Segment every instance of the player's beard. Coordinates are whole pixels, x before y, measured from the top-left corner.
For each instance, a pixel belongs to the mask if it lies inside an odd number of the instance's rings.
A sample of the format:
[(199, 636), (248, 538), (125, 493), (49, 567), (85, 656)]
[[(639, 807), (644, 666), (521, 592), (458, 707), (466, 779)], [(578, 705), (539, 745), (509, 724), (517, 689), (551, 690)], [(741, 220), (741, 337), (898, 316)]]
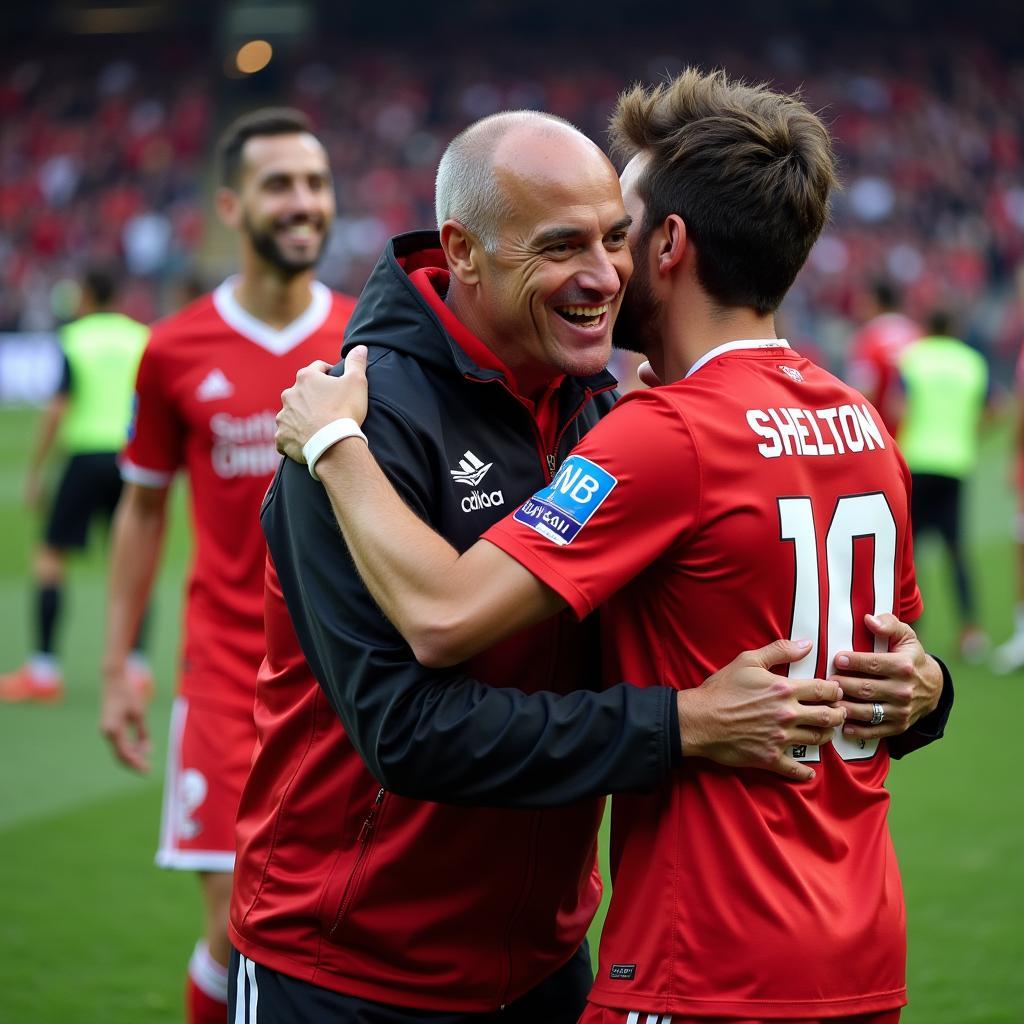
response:
[(257, 228), (246, 212), (243, 216), (243, 229), (248, 237), (253, 248), (265, 261), (287, 277), (293, 277), (308, 270), (318, 263), (326, 244), (327, 232), (323, 228), (323, 220), (318, 218), (302, 217), (292, 219), (302, 223), (311, 223), (322, 230), (319, 246), (309, 258), (290, 259), (279, 245), (274, 235), (274, 230), (281, 225), (273, 225), (265, 229)]
[[(617, 348), (647, 356), (651, 355), (656, 346), (656, 329), (658, 305), (649, 281), (649, 274), (645, 261), (641, 258), (634, 258), (634, 271), (624, 294), (613, 332), (613, 344)], [(636, 246), (634, 253), (639, 254), (646, 252), (646, 243)]]

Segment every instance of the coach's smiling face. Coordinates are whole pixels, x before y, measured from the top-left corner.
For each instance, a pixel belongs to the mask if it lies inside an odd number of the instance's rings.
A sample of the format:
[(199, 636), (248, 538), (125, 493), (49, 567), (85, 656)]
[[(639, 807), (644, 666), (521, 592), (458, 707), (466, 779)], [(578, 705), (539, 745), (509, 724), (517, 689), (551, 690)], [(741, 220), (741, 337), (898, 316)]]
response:
[[(470, 286), (471, 308), (456, 311), (511, 368), (523, 392), (532, 393), (560, 373), (586, 377), (602, 370), (610, 357), (612, 328), (633, 266), (626, 238), (629, 224), (614, 168), (596, 145), (567, 126), (548, 125), (512, 130), (495, 151), (494, 175), (502, 205), (493, 243), (489, 247), (474, 239), (472, 257), (465, 266), (452, 265), (453, 273)], [(452, 239), (451, 221), (442, 229), (442, 238)]]

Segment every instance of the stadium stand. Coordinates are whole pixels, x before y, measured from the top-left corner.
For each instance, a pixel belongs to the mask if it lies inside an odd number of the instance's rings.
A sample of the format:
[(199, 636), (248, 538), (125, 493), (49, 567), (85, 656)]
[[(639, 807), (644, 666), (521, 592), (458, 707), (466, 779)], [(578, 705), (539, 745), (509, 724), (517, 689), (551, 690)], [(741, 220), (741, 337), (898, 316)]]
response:
[[(309, 112), (328, 144), (337, 179), (339, 214), (323, 275), (328, 283), (354, 293), (359, 289), (388, 235), (432, 222), (432, 170), (442, 146), (467, 120), (509, 107), (541, 107), (557, 112), (600, 139), (616, 92), (629, 80), (654, 78), (687, 62), (724, 65), (733, 73), (797, 89), (829, 120), (837, 137), (845, 186), (836, 203), (833, 220), (784, 307), (785, 329), (796, 343), (813, 336), (827, 362), (840, 366), (869, 282), (882, 274), (901, 285), (910, 315), (924, 315), (937, 298), (971, 313), (969, 338), (984, 349), (998, 343), (997, 362), (1013, 363), (1016, 343), (1003, 338), (1015, 269), (1024, 259), (1024, 64), (984, 38), (868, 34), (864, 31), (831, 34), (825, 43), (781, 33), (760, 42), (733, 36), (726, 43), (683, 33), (627, 46), (566, 52), (552, 43), (499, 47), (485, 61), (465, 50), (439, 57), (381, 44), (352, 51), (341, 38), (286, 52), (271, 82), (276, 98)], [(146, 320), (174, 304), (173, 284), (198, 260), (211, 277), (220, 272), (217, 248), (201, 238), (201, 211), (210, 196), (204, 163), (214, 129), (245, 102), (239, 95), (227, 98), (220, 70), (182, 44), (161, 40), (128, 60), (84, 48), (73, 61), (36, 58), (13, 63), (0, 80), (0, 115), (5, 123), (0, 161), (0, 275), (8, 286), (0, 294), (0, 330), (47, 330), (59, 319), (53, 288), (91, 258), (120, 256), (132, 277), (127, 312)]]

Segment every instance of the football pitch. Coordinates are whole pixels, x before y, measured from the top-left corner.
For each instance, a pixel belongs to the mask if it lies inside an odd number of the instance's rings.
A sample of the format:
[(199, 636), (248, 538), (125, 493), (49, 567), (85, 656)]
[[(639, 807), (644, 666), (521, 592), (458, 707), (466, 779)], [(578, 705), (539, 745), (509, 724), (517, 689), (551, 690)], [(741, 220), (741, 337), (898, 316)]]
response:
[[(183, 973), (201, 919), (197, 887), (192, 876), (153, 868), (167, 719), (173, 687), (183, 575), (189, 550), (180, 493), (149, 631), (160, 691), (150, 714), (154, 740), (153, 773), (143, 778), (117, 766), (97, 732), (99, 663), (104, 625), (104, 556), (101, 544), (72, 567), (61, 643), (67, 692), (63, 705), (0, 708), (0, 1024), (161, 1024), (180, 1020)], [(1024, 1020), (1024, 806), (1017, 746), (1024, 714), (1024, 672), (1002, 679), (956, 660), (948, 570), (939, 552), (926, 544), (917, 556), (928, 611), (922, 629), (928, 647), (948, 658), (958, 683), (957, 707), (946, 740), (891, 767), (892, 828), (903, 872), (910, 929), (910, 1006), (902, 1017), (905, 1024), (1021, 1024)], [(33, 410), (0, 410), (0, 671), (19, 665), (28, 643), (27, 566), (38, 527), (20, 502), (24, 462), (37, 415)], [(1014, 502), (1006, 486), (1006, 430), (991, 432), (970, 496), (971, 549), (983, 624), (999, 640), (1009, 632), (1014, 589), (1014, 560), (1008, 532)]]

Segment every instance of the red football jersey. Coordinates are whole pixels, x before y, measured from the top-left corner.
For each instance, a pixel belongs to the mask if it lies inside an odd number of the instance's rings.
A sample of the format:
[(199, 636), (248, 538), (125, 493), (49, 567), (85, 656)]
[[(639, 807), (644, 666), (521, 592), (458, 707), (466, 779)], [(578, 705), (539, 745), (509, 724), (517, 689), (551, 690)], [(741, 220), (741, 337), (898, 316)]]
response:
[[(604, 603), (604, 653), (608, 679), (688, 689), (741, 653), (782, 637), (813, 640), (815, 647), (789, 674), (794, 677), (822, 676), (840, 648), (872, 649), (862, 615), (890, 611), (913, 621), (922, 609), (913, 569), (908, 510), (909, 472), (876, 413), (857, 392), (778, 342), (738, 342), (716, 348), (680, 382), (627, 396), (580, 444), (550, 484), (484, 535), (563, 596), (581, 617)], [(793, 784), (765, 771), (727, 769), (701, 759), (686, 760), (673, 785), (648, 795), (614, 797), (612, 838), (613, 898), (601, 943), (600, 967), (591, 998), (598, 1005), (659, 1013), (774, 1019), (859, 1014), (905, 1003), (905, 921), (900, 879), (886, 821), (888, 756), (884, 743), (854, 743), (839, 735), (823, 748), (796, 748), (794, 757), (819, 762), (813, 783)]]
[(880, 413), (889, 432), (895, 435), (898, 422), (897, 394), (898, 390), (898, 366), (900, 355), (906, 347), (923, 336), (923, 330), (919, 324), (903, 314), (891, 312), (879, 315), (865, 324), (852, 340), (849, 370), (849, 384), (864, 394)]
[(251, 715), (256, 675), (265, 651), (263, 620), (263, 575), (266, 549), (259, 522), (259, 507), (279, 462), (273, 435), (282, 390), (294, 383), (296, 371), (316, 359), (340, 359), (343, 330), (355, 302), (316, 282), (308, 309), (285, 329), (275, 330), (246, 312), (234, 298), (234, 278), (154, 327), (138, 369), (135, 416), (121, 464), (124, 480), (149, 486), (166, 486), (180, 467), (188, 473), (194, 546), (185, 613), (181, 692), (193, 702), (213, 701)]

